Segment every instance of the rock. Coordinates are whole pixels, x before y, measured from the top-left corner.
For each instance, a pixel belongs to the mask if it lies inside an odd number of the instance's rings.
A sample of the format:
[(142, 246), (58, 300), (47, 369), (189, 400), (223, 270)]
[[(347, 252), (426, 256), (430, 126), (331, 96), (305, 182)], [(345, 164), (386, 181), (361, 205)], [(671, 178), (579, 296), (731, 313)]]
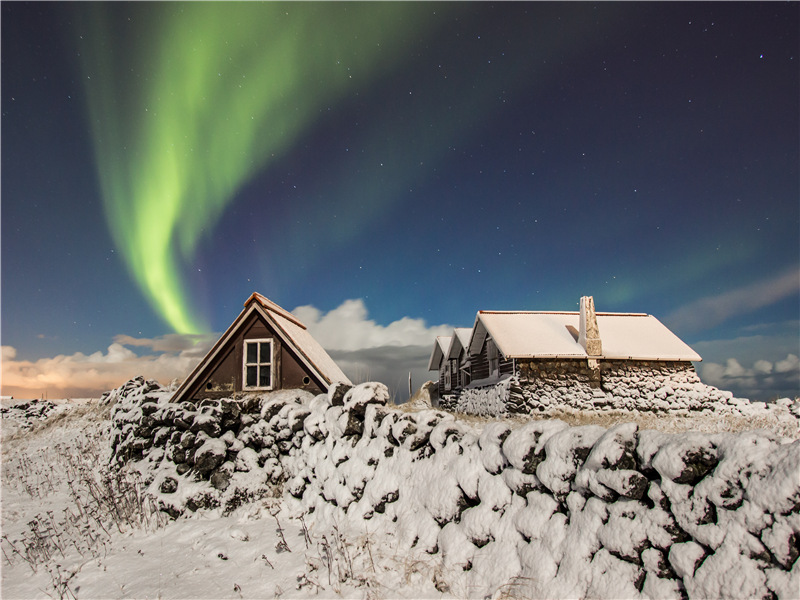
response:
[(363, 434), (364, 426), (363, 421), (353, 412), (344, 412), (340, 418), (344, 421), (343, 434), (346, 438), (351, 436), (359, 437)]
[(186, 450), (180, 446), (173, 446), (171, 451), (169, 455), (170, 460), (174, 463), (178, 464), (186, 462), (186, 458), (187, 454)]
[(374, 512), (381, 514), (385, 513), (385, 508), (386, 504), (396, 502), (399, 498), (399, 491), (390, 491), (383, 495), (380, 501), (376, 504), (374, 508)]
[(585, 467), (596, 470), (601, 469), (620, 469), (633, 470), (637, 469), (637, 461), (636, 454), (638, 425), (634, 423), (623, 423), (615, 426), (606, 431), (595, 444), (586, 460)]
[(328, 392), (329, 404), (332, 406), (343, 406), (345, 396), (352, 388), (352, 386), (341, 382), (335, 382), (329, 387)]
[(643, 498), (649, 487), (649, 480), (643, 475), (637, 471), (626, 469), (615, 470), (607, 469), (601, 469), (596, 472), (597, 479), (601, 484), (624, 497), (639, 500)]
[(539, 464), (545, 460), (546, 456), (545, 443), (551, 436), (567, 427), (566, 423), (559, 420), (547, 420), (530, 422), (512, 431), (504, 441), (501, 449), (511, 465), (528, 475), (534, 475)]
[(206, 411), (195, 414), (190, 430), (194, 433), (202, 431), (212, 438), (218, 437), (222, 431), (219, 415), (212, 411)]
[(153, 445), (161, 447), (166, 447), (169, 439), (172, 434), (172, 430), (168, 427), (159, 427), (155, 432), (153, 436)]
[(376, 382), (367, 382), (358, 385), (349, 390), (345, 395), (343, 401), (343, 407), (345, 411), (355, 413), (357, 417), (363, 420), (366, 406), (370, 404), (386, 405), (390, 397), (388, 389), (384, 384)]
[(229, 487), (231, 478), (231, 473), (226, 469), (222, 468), (214, 471), (211, 475), (209, 479), (211, 486), (218, 490), (223, 491)]
[(167, 494), (171, 494), (178, 490), (178, 481), (171, 477), (165, 477), (161, 484), (159, 488), (161, 493)]
[(688, 541), (684, 543), (675, 544), (670, 548), (668, 557), (669, 563), (679, 577), (683, 579), (693, 577), (697, 569), (705, 559), (707, 555), (706, 549), (702, 546), (692, 541)]
[(652, 466), (661, 476), (681, 484), (694, 485), (702, 479), (717, 465), (718, 461), (716, 449), (707, 436), (695, 433), (688, 433), (675, 436), (662, 446), (652, 459)]
[(508, 463), (507, 459), (502, 450), (502, 445), (511, 433), (511, 429), (506, 423), (498, 422), (491, 422), (485, 426), (479, 438), (478, 443), (481, 450), (481, 459), (484, 467), (490, 474), (499, 474)]
[(225, 459), (227, 447), (224, 441), (212, 438), (206, 441), (196, 452), (194, 456), (194, 462), (196, 470), (200, 473), (205, 475), (218, 467)]
[(552, 435), (545, 444), (546, 452), (546, 459), (537, 466), (536, 473), (537, 478), (561, 500), (566, 497), (579, 467), (581, 467), (589, 454), (593, 445), (605, 431), (602, 427), (592, 425), (587, 425), (566, 428)]
[(288, 419), (288, 428), (294, 435), (303, 430), (305, 419), (311, 414), (309, 409), (299, 407), (298, 408), (289, 412)]
[(141, 406), (142, 413), (146, 416), (154, 413), (159, 410), (158, 404), (154, 402), (144, 402)]
[(241, 412), (249, 415), (254, 414), (260, 414), (262, 402), (261, 398), (257, 396), (253, 395), (249, 395), (245, 397), (241, 404)]
[(194, 446), (195, 441), (196, 437), (195, 434), (189, 431), (185, 431), (180, 437), (179, 442), (180, 447), (184, 449), (188, 449)]

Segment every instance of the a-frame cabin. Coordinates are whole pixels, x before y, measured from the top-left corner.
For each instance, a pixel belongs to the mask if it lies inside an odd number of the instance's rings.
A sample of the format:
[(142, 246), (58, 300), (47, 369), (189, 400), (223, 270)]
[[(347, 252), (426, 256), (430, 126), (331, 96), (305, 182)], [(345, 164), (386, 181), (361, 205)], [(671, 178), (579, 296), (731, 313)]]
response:
[(299, 319), (262, 295), (254, 292), (245, 303), (243, 310), (204, 358), (185, 380), (172, 397), (173, 402), (208, 399), (229, 398), (239, 395), (285, 389), (302, 389), (314, 393), (325, 393), (334, 382), (350, 383), (348, 378), (318, 342), (314, 339)]

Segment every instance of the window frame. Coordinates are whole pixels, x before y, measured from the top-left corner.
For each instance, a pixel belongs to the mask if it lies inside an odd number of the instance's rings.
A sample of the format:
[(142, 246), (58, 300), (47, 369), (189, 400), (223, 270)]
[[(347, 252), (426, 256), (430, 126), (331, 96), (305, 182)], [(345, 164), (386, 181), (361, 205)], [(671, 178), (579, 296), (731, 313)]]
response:
[[(242, 391), (270, 391), (274, 389), (275, 385), (275, 346), (273, 338), (253, 338), (243, 340), (242, 371)], [(254, 366), (257, 368), (256, 375), (256, 381), (260, 380), (261, 369), (269, 367), (269, 386), (247, 386), (247, 370), (249, 366)], [(248, 362), (247, 357), (248, 344), (257, 344), (257, 355), (255, 363)], [(269, 344), (269, 361), (264, 361), (261, 355), (261, 344)]]

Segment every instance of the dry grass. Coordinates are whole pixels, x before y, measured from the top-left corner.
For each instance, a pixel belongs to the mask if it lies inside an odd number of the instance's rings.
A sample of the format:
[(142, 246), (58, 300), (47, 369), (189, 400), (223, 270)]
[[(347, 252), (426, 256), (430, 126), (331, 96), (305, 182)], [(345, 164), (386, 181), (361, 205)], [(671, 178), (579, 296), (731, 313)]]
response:
[(620, 423), (635, 422), (642, 429), (655, 430), (670, 433), (697, 431), (704, 433), (731, 433), (756, 430), (765, 430), (784, 438), (800, 438), (797, 420), (785, 409), (774, 408), (769, 414), (744, 416), (731, 413), (706, 412), (693, 414), (684, 412), (673, 414), (617, 410), (613, 411), (583, 411), (575, 409), (562, 408), (540, 413), (525, 415), (515, 415), (501, 418), (476, 416), (462, 413), (454, 413), (457, 420), (475, 428), (480, 429), (490, 422), (503, 421), (514, 427), (530, 421), (559, 419), (571, 426), (596, 425), (609, 428)]
[(518, 576), (512, 578), (509, 582), (501, 586), (497, 591), (496, 600), (533, 600), (533, 596), (526, 592), (531, 586), (532, 578), (526, 577)]
[(29, 429), (21, 428), (14, 432), (3, 436), (4, 447), (7, 443), (13, 446), (15, 442), (19, 442), (41, 433), (45, 433), (53, 429), (64, 426), (76, 421), (85, 420), (90, 424), (108, 423), (110, 419), (111, 405), (101, 405), (97, 400), (64, 407), (58, 409), (46, 418), (35, 424)]

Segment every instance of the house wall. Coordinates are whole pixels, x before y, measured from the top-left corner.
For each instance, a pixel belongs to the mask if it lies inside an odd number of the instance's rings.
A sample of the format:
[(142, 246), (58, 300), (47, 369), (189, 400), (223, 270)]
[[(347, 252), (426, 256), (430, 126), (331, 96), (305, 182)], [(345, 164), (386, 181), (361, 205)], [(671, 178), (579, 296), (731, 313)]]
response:
[(248, 339), (272, 339), (274, 347), (273, 354), (275, 360), (273, 389), (303, 389), (316, 394), (325, 392), (328, 388), (312, 374), (308, 372), (297, 356), (289, 347), (282, 343), (281, 339), (259, 314), (254, 312), (248, 318), (237, 335), (233, 337), (212, 363), (208, 365), (205, 372), (185, 397), (198, 400), (207, 398), (216, 399), (230, 397), (232, 393), (243, 391), (243, 351), (244, 341)]
[[(471, 360), (471, 381), (476, 382), (482, 379), (487, 379), (490, 375), (488, 353), (488, 344), (491, 338), (487, 336), (484, 342), (480, 352), (477, 356), (473, 356)], [(499, 375), (514, 374), (514, 360), (505, 358), (499, 352)]]
[(667, 375), (682, 371), (694, 371), (693, 363), (686, 361), (650, 361), (628, 360), (600, 360), (598, 369), (590, 369), (587, 359), (517, 359), (517, 368), (521, 385), (535, 380), (557, 382), (563, 388), (564, 382), (572, 381), (613, 392), (616, 388), (624, 387), (628, 380), (640, 381), (642, 375), (649, 376)]

